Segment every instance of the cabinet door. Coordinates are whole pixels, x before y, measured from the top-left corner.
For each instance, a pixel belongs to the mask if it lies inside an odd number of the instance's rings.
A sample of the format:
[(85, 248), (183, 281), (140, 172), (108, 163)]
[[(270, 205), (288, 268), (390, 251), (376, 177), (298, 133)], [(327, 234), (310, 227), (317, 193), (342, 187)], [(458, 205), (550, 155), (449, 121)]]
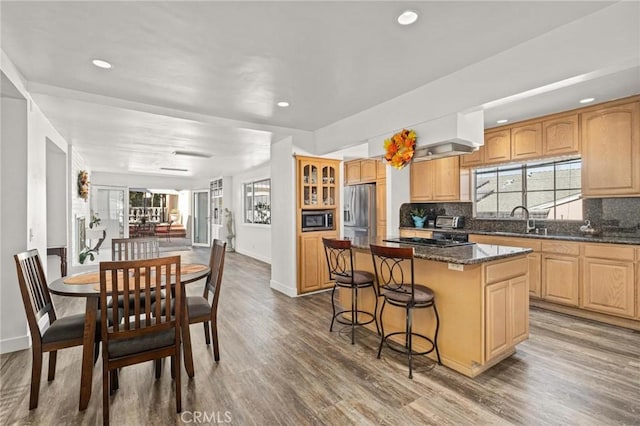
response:
[(381, 179), (386, 179), (386, 169), (387, 165), (385, 160), (380, 160), (382, 161), (377, 161), (376, 172), (376, 176), (378, 180)]
[(579, 259), (576, 257), (544, 253), (542, 259), (542, 293), (543, 299), (552, 302), (574, 306), (578, 306), (579, 299), (578, 295), (579, 287)]
[(476, 150), (471, 153), (462, 155), (460, 157), (460, 167), (470, 167), (479, 166), (484, 163), (484, 147), (482, 146)]
[(605, 313), (629, 317), (633, 317), (635, 313), (634, 301), (635, 289), (634, 264), (630, 262), (625, 262), (591, 258), (584, 258), (583, 263), (582, 301), (581, 307)]
[(320, 164), (306, 161), (300, 161), (300, 203), (301, 207), (315, 207), (319, 205), (318, 196), (318, 189), (319, 165)]
[(352, 161), (345, 163), (345, 184), (351, 184), (358, 183), (361, 181), (361, 177), (360, 160), (355, 160), (357, 161)]
[(511, 128), (511, 160), (519, 160), (533, 158), (539, 158), (542, 154), (542, 124), (539, 123), (529, 125), (516, 127)]
[(495, 163), (507, 161), (511, 160), (511, 142), (510, 129), (509, 129), (485, 133), (484, 137), (485, 139), (484, 148), (484, 163)]
[(360, 182), (372, 182), (376, 180), (377, 171), (377, 167), (376, 160), (361, 160), (360, 165)]
[(460, 198), (460, 175), (459, 156), (453, 156), (440, 159), (428, 161), (433, 169), (433, 199), (439, 201), (458, 201)]
[(321, 164), (321, 174), (322, 178), (320, 183), (321, 201), (322, 205), (328, 207), (335, 207), (338, 203), (337, 197), (338, 195), (337, 189), (338, 185), (337, 173), (338, 167), (336, 164)]
[(410, 166), (410, 195), (411, 201), (429, 201), (433, 200), (433, 187), (434, 171), (430, 164), (433, 161), (422, 161), (420, 162), (412, 162)]
[(516, 344), (527, 339), (529, 335), (529, 288), (526, 276), (515, 278), (509, 281), (509, 289), (510, 307), (509, 311), (511, 315), (511, 344)]
[(536, 297), (541, 297), (541, 253), (531, 253), (528, 255), (529, 271), (529, 281), (530, 295)]
[(321, 263), (321, 260), (325, 258), (324, 251), (321, 238), (314, 235), (302, 235), (300, 238), (300, 259), (299, 264), (300, 268), (299, 277), (299, 287), (301, 293), (312, 291), (320, 289), (323, 282), (323, 276), (321, 267), (324, 267), (326, 262)]
[(577, 154), (580, 150), (578, 128), (578, 114), (572, 114), (567, 116), (559, 117), (542, 122), (542, 135), (543, 155), (547, 156), (573, 154)]
[(386, 213), (386, 180), (376, 182), (376, 223), (377, 236), (386, 236), (386, 220), (387, 222)]
[(630, 103), (581, 113), (582, 130), (582, 196), (603, 196), (638, 195), (640, 191), (640, 102)]
[(503, 281), (487, 286), (485, 291), (486, 303), (486, 339), (485, 343), (486, 355), (486, 359), (488, 360), (499, 354), (508, 348), (510, 344), (510, 322), (508, 309), (509, 301), (509, 281)]

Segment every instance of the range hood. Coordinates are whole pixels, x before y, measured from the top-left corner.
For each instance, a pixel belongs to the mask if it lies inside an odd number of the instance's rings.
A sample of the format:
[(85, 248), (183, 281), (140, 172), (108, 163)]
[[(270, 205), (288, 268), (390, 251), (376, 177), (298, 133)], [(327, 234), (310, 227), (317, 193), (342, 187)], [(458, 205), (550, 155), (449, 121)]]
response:
[(463, 143), (467, 141), (457, 142), (459, 141), (448, 141), (437, 144), (416, 148), (414, 154), (414, 161), (428, 160), (451, 156), (461, 155), (473, 152), (475, 150), (474, 146)]

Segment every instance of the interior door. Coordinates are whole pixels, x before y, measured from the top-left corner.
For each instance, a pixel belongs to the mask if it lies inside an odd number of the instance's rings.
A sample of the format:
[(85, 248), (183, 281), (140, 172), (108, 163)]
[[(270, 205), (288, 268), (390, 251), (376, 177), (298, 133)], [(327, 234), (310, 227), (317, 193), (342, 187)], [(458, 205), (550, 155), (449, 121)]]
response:
[[(87, 237), (90, 241), (91, 247), (94, 247), (99, 241), (105, 230), (106, 234), (105, 239), (101, 245), (98, 258), (102, 260), (110, 260), (110, 252), (111, 242), (113, 238), (124, 238), (128, 236), (128, 189), (124, 187), (116, 187), (93, 185), (94, 194), (91, 198), (91, 212), (99, 217), (100, 223), (91, 228)], [(87, 221), (87, 227), (89, 222), (90, 218)]]
[(209, 246), (211, 241), (210, 232), (210, 190), (199, 190), (193, 192), (193, 246)]

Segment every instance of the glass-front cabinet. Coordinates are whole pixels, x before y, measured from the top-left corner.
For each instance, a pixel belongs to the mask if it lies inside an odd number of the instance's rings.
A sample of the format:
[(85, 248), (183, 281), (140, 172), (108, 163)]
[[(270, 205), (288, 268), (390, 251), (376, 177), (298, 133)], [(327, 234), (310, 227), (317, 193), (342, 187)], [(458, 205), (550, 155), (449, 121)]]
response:
[(300, 177), (299, 175), (300, 201), (300, 207), (305, 208), (323, 207), (321, 208), (335, 207), (337, 203), (336, 196), (338, 181), (337, 171), (339, 162), (330, 160), (324, 161), (301, 159), (299, 165)]

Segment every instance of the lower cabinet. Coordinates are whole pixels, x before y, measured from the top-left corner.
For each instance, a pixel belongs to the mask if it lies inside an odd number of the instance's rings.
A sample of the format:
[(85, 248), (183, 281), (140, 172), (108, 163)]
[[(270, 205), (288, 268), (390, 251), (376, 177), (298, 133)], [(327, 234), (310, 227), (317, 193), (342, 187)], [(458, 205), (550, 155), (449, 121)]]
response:
[(409, 237), (426, 238), (430, 239), (433, 235), (433, 232), (431, 231), (426, 230), (422, 230), (418, 228), (414, 229), (408, 229), (404, 228), (406, 229), (400, 229), (399, 234), (400, 237)]
[(485, 348), (487, 360), (499, 355), (516, 344), (528, 338), (529, 330), (528, 320), (529, 310), (527, 276), (522, 276), (488, 285), (485, 289), (486, 317), (486, 333)]
[(615, 315), (629, 317), (635, 317), (635, 283), (634, 263), (630, 261), (624, 261), (585, 257), (583, 263), (582, 299), (581, 304), (582, 308)]
[(298, 288), (300, 293), (305, 293), (331, 287), (332, 283), (329, 282), (328, 269), (322, 238), (337, 238), (337, 232), (312, 232), (300, 235), (298, 248), (299, 254)]
[(579, 258), (571, 256), (544, 253), (542, 256), (542, 298), (548, 301), (573, 306), (579, 306)]

